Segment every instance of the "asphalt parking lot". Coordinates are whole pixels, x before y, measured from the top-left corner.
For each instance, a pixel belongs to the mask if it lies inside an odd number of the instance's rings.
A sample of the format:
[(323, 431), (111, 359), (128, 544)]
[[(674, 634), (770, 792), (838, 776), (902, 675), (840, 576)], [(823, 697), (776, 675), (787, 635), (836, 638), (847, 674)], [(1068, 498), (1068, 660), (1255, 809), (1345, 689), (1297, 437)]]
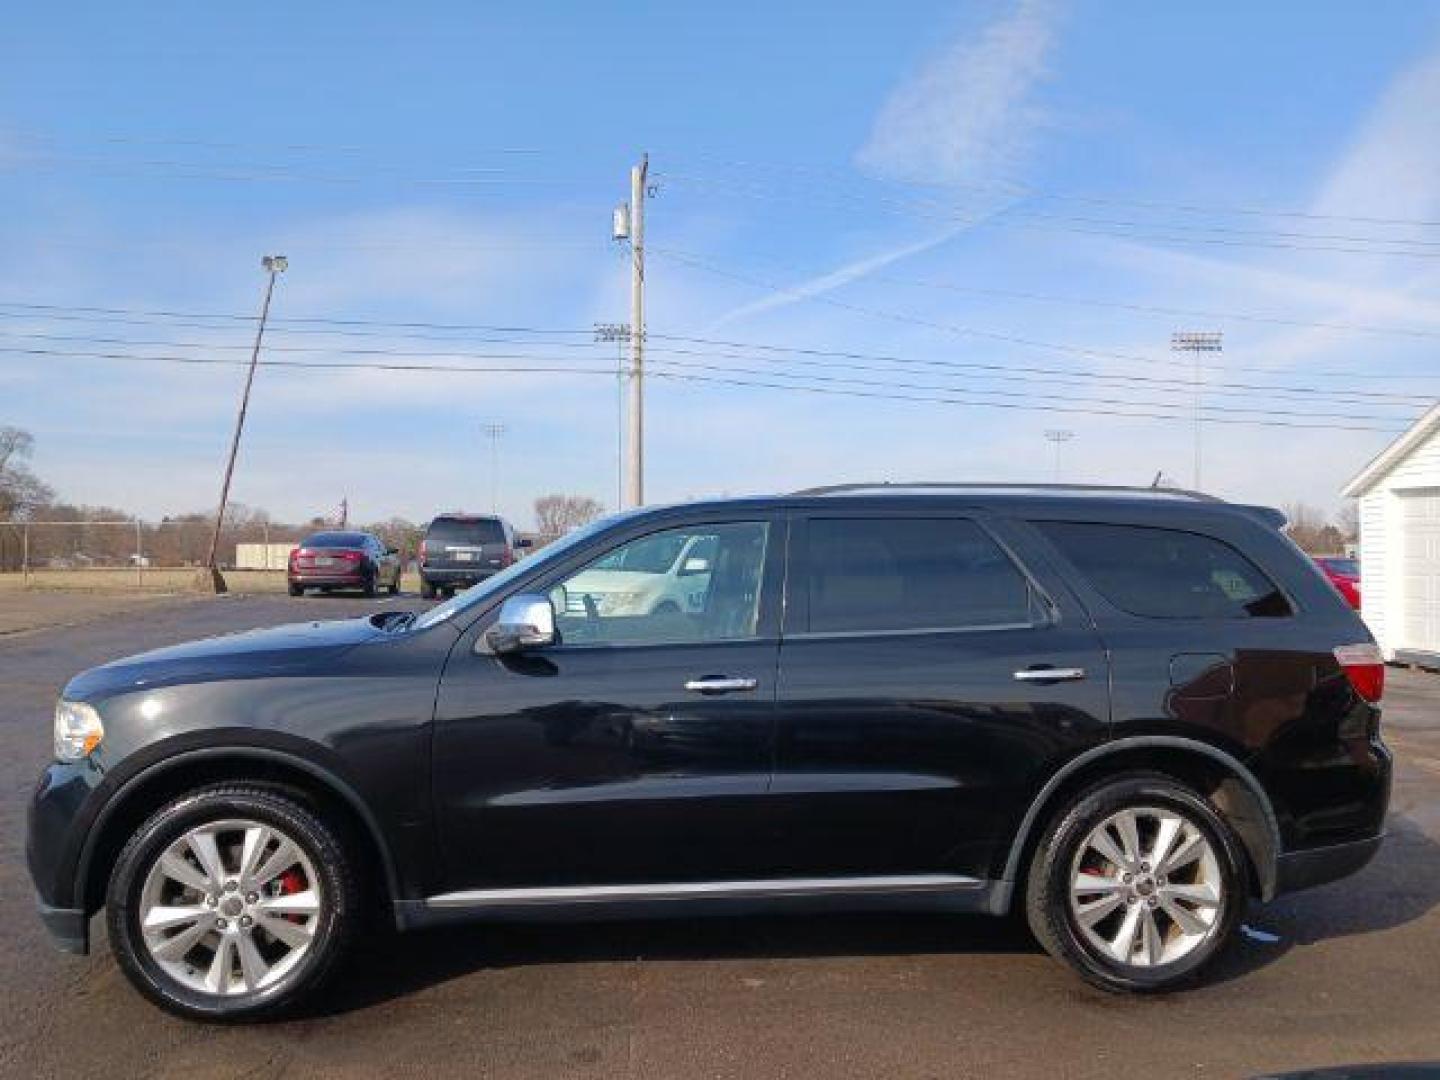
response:
[(1042, 953), (1016, 924), (980, 918), (885, 916), (480, 927), (366, 941), (347, 974), (314, 1016), (253, 1027), (207, 1027), (171, 1019), (132, 992), (110, 958), (97, 920), (95, 953), (78, 959), (53, 952), (35, 916), (23, 858), (24, 812), (31, 784), (49, 754), (52, 699), (70, 674), (109, 658), (185, 639), (260, 625), (371, 611), (397, 602), (334, 598), (234, 597), (169, 601), (0, 638), (0, 1075), (22, 1077), (492, 1076), (497, 1077), (888, 1077), (1047, 1076), (1230, 1077), (1364, 1063), (1440, 1061), (1440, 676), (1392, 670), (1384, 728), (1399, 757), (1389, 843), (1361, 876), (1251, 910), (1247, 934), (1206, 987), (1167, 997), (1129, 1000), (1091, 991)]

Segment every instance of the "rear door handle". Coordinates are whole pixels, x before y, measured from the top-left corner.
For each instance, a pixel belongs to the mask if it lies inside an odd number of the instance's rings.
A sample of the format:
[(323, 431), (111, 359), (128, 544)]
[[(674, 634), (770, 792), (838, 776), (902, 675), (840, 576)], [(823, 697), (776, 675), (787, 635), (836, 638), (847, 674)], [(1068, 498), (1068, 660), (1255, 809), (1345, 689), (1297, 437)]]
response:
[(1086, 678), (1086, 669), (1075, 667), (1066, 668), (1050, 667), (1040, 667), (1021, 670), (1014, 672), (1014, 680), (1024, 682), (1045, 682), (1078, 681)]
[(689, 680), (684, 685), (684, 689), (690, 692), (713, 695), (751, 691), (755, 690), (758, 684), (755, 678), (728, 676), (713, 676)]

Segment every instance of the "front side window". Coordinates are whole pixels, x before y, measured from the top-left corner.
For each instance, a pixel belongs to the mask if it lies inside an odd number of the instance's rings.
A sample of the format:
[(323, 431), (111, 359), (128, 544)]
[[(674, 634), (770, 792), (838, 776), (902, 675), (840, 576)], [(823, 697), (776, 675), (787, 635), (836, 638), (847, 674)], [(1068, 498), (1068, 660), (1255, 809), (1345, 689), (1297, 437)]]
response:
[(665, 530), (636, 539), (613, 549), (553, 587), (550, 597), (557, 613), (557, 624), (563, 644), (664, 644), (745, 639), (756, 635), (760, 608), (760, 593), (769, 529), (763, 522), (699, 525)]
[(859, 519), (815, 519), (809, 522), (807, 551), (809, 623), (810, 632), (882, 632), (970, 628), (1024, 624), (1033, 621), (1030, 583), (1001, 547), (973, 521), (962, 519)]
[(1251, 561), (1229, 544), (1206, 535), (1154, 527), (1071, 522), (1036, 522), (1037, 526), (1107, 601), (1126, 612), (1151, 618), (1229, 618), (1280, 617), (1292, 614), (1291, 605), (1273, 581)]

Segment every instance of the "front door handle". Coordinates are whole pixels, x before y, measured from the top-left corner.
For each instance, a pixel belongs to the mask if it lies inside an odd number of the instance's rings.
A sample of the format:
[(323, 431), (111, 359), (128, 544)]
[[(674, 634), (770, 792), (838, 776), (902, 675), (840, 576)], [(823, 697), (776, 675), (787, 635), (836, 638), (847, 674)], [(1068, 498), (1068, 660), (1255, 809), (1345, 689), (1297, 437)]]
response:
[(686, 691), (703, 694), (712, 695), (751, 691), (755, 690), (758, 684), (755, 678), (728, 676), (713, 676), (688, 680), (683, 686)]
[(1014, 672), (1015, 681), (1044, 683), (1066, 681), (1078, 681), (1086, 678), (1086, 672), (1084, 668), (1074, 667), (1065, 668), (1051, 667), (1035, 667)]

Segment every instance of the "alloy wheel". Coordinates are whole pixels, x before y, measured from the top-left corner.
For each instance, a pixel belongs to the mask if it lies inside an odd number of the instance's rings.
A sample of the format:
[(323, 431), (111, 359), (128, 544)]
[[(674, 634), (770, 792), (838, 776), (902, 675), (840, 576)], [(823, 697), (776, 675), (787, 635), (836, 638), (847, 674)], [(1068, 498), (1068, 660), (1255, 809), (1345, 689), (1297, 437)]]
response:
[(246, 819), (228, 819), (193, 827), (167, 846), (151, 866), (141, 888), (138, 916), (145, 949), (164, 973), (192, 992), (220, 996), (252, 994), (275, 987), (295, 972), (309, 953), (327, 904), (314, 865), (299, 843), (276, 827)]
[(1079, 846), (1071, 866), (1069, 909), (1086, 944), (1112, 962), (1139, 967), (1154, 967), (1176, 962), (1192, 954), (1218, 931), (1226, 897), (1219, 860), (1210, 839), (1195, 823), (1173, 810), (1153, 805), (1121, 809), (1097, 825)]

